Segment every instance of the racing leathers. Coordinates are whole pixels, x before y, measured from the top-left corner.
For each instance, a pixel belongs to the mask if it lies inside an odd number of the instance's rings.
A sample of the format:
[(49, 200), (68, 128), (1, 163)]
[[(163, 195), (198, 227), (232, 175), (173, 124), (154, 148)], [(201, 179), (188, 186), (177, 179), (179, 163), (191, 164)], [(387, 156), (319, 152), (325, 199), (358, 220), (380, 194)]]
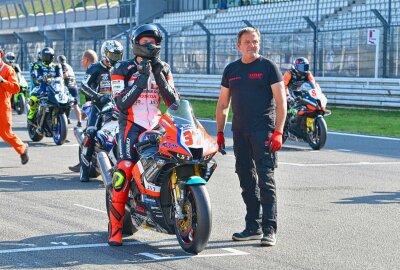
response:
[(31, 63), (29, 67), (30, 78), (30, 92), (32, 92), (35, 87), (39, 86), (39, 83), (35, 84), (35, 70), (39, 69), (40, 66), (42, 66), (42, 61), (39, 60), (36, 62)]
[(48, 65), (41, 63), (41, 65), (34, 65), (32, 75), (33, 83), (36, 87), (32, 90), (29, 103), (30, 103), (30, 110), (28, 116), (28, 120), (33, 120), (35, 116), (38, 106), (38, 97), (43, 94), (45, 94), (48, 81), (50, 78), (56, 80), (62, 80), (62, 73), (61, 66), (58, 64), (51, 63)]
[(294, 91), (295, 91), (305, 82), (310, 82), (315, 84), (315, 80), (311, 72), (303, 73), (297, 72), (297, 70), (293, 68), (290, 68), (292, 69), (286, 71), (284, 75), (284, 83), (285, 87), (289, 92), (285, 93), (288, 95)]
[(172, 75), (168, 64), (156, 58), (151, 61), (151, 72), (149, 65), (143, 64), (148, 61), (143, 59), (138, 70), (138, 62), (134, 59), (121, 62), (116, 65), (112, 75), (112, 87), (115, 101), (117, 106), (120, 111), (119, 117), (118, 160), (117, 169), (113, 176), (112, 202), (109, 216), (110, 220), (108, 228), (109, 234), (108, 244), (112, 245), (122, 245), (122, 232), (125, 204), (127, 200), (129, 191), (129, 184), (132, 177), (132, 170), (134, 165), (138, 160), (138, 154), (133, 146), (137, 141), (140, 134), (145, 131), (153, 128), (157, 125), (160, 115), (159, 106), (161, 96), (167, 106), (169, 106), (178, 100), (179, 96), (174, 86)]
[(86, 131), (86, 141), (82, 150), (81, 157), (80, 177), (80, 181), (85, 182), (89, 181), (89, 175), (95, 143), (94, 145), (94, 141), (97, 131), (101, 125), (101, 121), (98, 122), (96, 127), (96, 121), (98, 117), (98, 114), (104, 105), (110, 100), (112, 95), (111, 82), (111, 77), (110, 68), (105, 65), (101, 60), (99, 62), (92, 64), (87, 70), (81, 85), (81, 91), (92, 100), (92, 107), (89, 119), (88, 119)]

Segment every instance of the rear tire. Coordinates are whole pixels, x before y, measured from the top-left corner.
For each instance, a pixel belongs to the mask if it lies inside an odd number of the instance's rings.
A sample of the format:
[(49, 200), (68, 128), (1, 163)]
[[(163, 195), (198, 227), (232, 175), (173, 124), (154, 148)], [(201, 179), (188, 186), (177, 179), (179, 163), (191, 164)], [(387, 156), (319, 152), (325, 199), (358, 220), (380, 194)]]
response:
[(32, 125), (28, 123), (27, 127), (28, 129), (28, 133), (30, 138), (33, 142), (37, 142), (42, 140), (44, 136), (44, 135), (37, 133), (37, 128), (36, 128)]
[(210, 199), (206, 187), (203, 185), (186, 185), (186, 196), (182, 211), (186, 218), (180, 219), (175, 218), (174, 226), (176, 235), (179, 243), (183, 250), (189, 253), (197, 254), (205, 248), (208, 242), (210, 236), (212, 224), (211, 210)]
[(314, 131), (310, 133), (307, 132), (306, 136), (306, 140), (313, 150), (319, 150), (323, 148), (326, 142), (327, 138), (327, 126), (325, 121), (323, 117), (319, 117), (314, 120)]

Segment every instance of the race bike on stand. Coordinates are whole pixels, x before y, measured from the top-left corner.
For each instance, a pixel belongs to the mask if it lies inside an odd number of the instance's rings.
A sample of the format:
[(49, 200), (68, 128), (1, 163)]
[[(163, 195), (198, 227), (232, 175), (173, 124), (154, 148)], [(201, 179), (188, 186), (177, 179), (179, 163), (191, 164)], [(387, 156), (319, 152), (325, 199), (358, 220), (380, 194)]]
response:
[(41, 96), (38, 97), (38, 107), (37, 112), (33, 120), (28, 122), (28, 131), (30, 139), (35, 142), (42, 140), (44, 136), (53, 138), (54, 142), (58, 145), (64, 144), (67, 136), (67, 120), (66, 113), (70, 111), (73, 103), (73, 100), (69, 93), (68, 89), (64, 85), (61, 79), (52, 78), (48, 76), (43, 83), (45, 88)]
[(309, 82), (304, 82), (297, 91), (292, 91), (294, 102), (288, 109), (283, 135), (283, 142), (287, 139), (298, 141), (304, 141), (308, 143), (313, 150), (318, 150), (324, 147), (327, 139), (327, 125), (323, 116), (327, 116), (331, 114), (331, 112), (325, 109), (327, 104), (327, 98), (322, 92), (319, 86)]
[(20, 115), (26, 112), (27, 107), (26, 106), (26, 98), (25, 98), (27, 90), (28, 90), (28, 84), (22, 74), (21, 73), (18, 77), (19, 87), (20, 85), (20, 90), (18, 94), (13, 95), (12, 99), (11, 100), (11, 105), (14, 110)]
[[(101, 151), (106, 152), (110, 162), (113, 167), (117, 162), (117, 139), (119, 127), (118, 124), (118, 112), (115, 108), (113, 103), (111, 101), (103, 106), (98, 115), (95, 125), (97, 128), (95, 139), (95, 146), (92, 158), (92, 163), (90, 168), (89, 175), (91, 178), (95, 178), (99, 176), (101, 172), (97, 162), (97, 153)], [(88, 136), (86, 134), (86, 128), (84, 129), (78, 127), (74, 127), (74, 135), (79, 144), (79, 160), (81, 163), (81, 152), (86, 150), (90, 143)], [(82, 108), (88, 120), (89, 119), (91, 110), (93, 104), (90, 102), (86, 102)]]
[[(210, 199), (205, 186), (213, 173), (217, 165), (213, 157), (218, 152), (218, 147), (214, 139), (209, 135), (194, 115), (190, 103), (186, 100), (181, 100), (180, 102), (171, 106), (160, 118), (156, 128), (146, 131), (140, 135), (135, 147), (139, 155), (139, 160), (133, 169), (133, 178), (130, 184), (130, 191), (125, 210), (123, 233), (131, 235), (141, 228), (151, 229), (162, 233), (175, 234), (180, 245), (186, 252), (196, 254), (202, 251), (207, 245), (212, 225)], [(104, 152), (99, 152), (98, 161), (102, 171), (102, 175), (106, 190), (106, 206), (109, 213), (112, 196), (112, 182), (111, 177), (113, 170)]]

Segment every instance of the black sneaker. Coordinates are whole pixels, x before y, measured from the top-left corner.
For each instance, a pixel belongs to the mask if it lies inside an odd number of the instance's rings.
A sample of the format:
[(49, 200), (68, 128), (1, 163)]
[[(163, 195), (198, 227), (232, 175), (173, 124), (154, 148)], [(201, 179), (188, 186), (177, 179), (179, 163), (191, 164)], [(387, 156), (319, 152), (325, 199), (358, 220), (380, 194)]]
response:
[(248, 229), (245, 229), (245, 230), (239, 233), (235, 233), (232, 235), (232, 239), (236, 241), (240, 241), (255, 240), (259, 240), (263, 237), (263, 233), (260, 231), (252, 231)]
[(70, 171), (75, 172), (80, 172), (80, 163), (79, 163), (74, 166), (70, 166), (68, 167)]
[(23, 165), (27, 164), (29, 160), (28, 150), (28, 146), (26, 143), (26, 149), (23, 154), (20, 155), (21, 161), (21, 162)]
[(274, 229), (271, 229), (264, 232), (264, 236), (261, 239), (261, 246), (272, 246), (276, 245), (276, 234)]
[(76, 127), (81, 128), (82, 127), (82, 123), (79, 121), (78, 120)]

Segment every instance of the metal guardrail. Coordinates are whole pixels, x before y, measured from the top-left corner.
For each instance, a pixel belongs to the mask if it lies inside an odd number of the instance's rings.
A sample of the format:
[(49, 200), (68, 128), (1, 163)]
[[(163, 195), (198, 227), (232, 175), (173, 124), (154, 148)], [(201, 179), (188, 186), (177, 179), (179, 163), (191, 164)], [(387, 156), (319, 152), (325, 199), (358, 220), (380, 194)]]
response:
[[(400, 79), (384, 79), (362, 78), (316, 77), (316, 81), (318, 82), (328, 99), (328, 105), (358, 108), (388, 109), (392, 110), (396, 109), (400, 109)], [(220, 92), (221, 75), (176, 74), (174, 74), (174, 78), (175, 84), (181, 96), (189, 98), (213, 100), (217, 100)], [(76, 77), (78, 82), (82, 81), (85, 72), (76, 72)], [(29, 80), (28, 72), (22, 72), (26, 79)]]

